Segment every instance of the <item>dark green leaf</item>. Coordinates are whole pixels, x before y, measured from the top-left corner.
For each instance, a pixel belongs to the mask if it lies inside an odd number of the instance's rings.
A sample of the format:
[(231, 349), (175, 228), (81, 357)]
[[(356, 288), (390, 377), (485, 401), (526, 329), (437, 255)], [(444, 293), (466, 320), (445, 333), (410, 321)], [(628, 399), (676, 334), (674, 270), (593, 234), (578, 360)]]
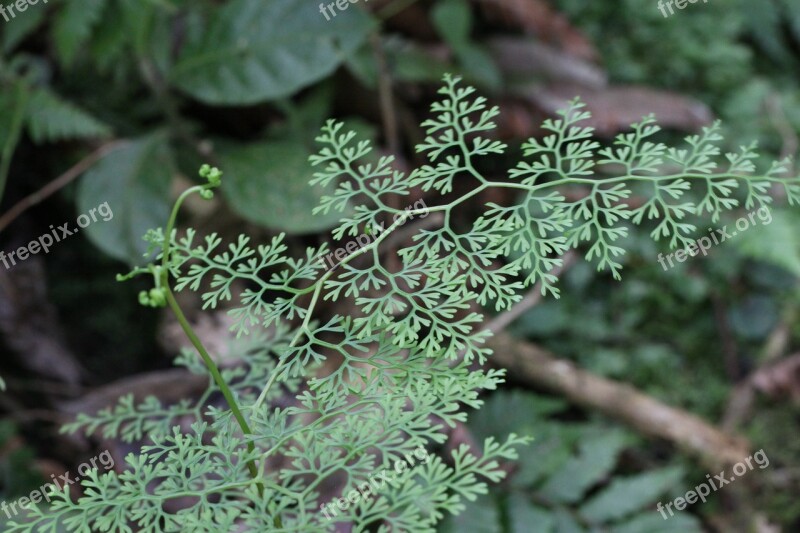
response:
[(370, 19), (363, 10), (352, 4), (329, 21), (320, 13), (316, 3), (287, 0), (233, 0), (220, 9), (207, 29), (189, 42), (183, 50), (174, 69), (172, 79), (180, 88), (199, 100), (212, 104), (245, 105), (286, 96), (327, 76), (364, 41), (372, 26)]
[(309, 233), (329, 229), (337, 224), (342, 215), (335, 212), (325, 215), (312, 215), (312, 210), (318, 205), (321, 196), (332, 191), (309, 186), (310, 175), (308, 161), (309, 152), (301, 143), (285, 142), (269, 142), (246, 145), (232, 145), (220, 147), (220, 157), (225, 175), (223, 189), (233, 210), (252, 222), (289, 233)]
[(34, 92), (28, 104), (28, 130), (35, 143), (53, 142), (70, 139), (81, 138), (92, 138), (108, 136), (110, 132), (108, 127), (84, 111), (72, 104), (62, 99), (56, 94), (47, 89), (39, 89)]
[(62, 8), (57, 17), (55, 23), (54, 35), (56, 47), (61, 60), (65, 65), (72, 62), (76, 54), (89, 38), (93, 29), (100, 20), (108, 0), (69, 0)]
[(732, 329), (743, 337), (752, 340), (757, 340), (765, 338), (776, 326), (780, 318), (780, 313), (776, 301), (766, 296), (752, 295), (729, 310), (729, 318)]
[(692, 515), (684, 512), (679, 512), (672, 516), (667, 513), (668, 518), (665, 520), (661, 514), (654, 510), (649, 512), (638, 515), (623, 523), (619, 524), (614, 527), (614, 533), (639, 533), (643, 532), (654, 533), (701, 533), (703, 529), (698, 519)]
[(555, 521), (554, 513), (542, 507), (533, 504), (527, 498), (520, 494), (516, 493), (508, 497), (507, 505), (509, 520), (509, 533), (527, 533), (534, 529), (539, 533), (550, 533), (554, 531)]
[(474, 44), (468, 44), (457, 51), (460, 66), (464, 73), (466, 79), (492, 90), (498, 90), (502, 84), (502, 78), (499, 70), (490, 54), (481, 46)]
[(656, 498), (680, 482), (684, 474), (681, 469), (673, 467), (650, 471), (640, 474), (623, 478), (615, 478), (610, 485), (602, 490), (581, 507), (580, 513), (589, 522), (598, 524), (621, 518), (655, 502)]
[(6, 24), (3, 30), (2, 42), (3, 52), (9, 52), (15, 47), (24, 39), (39, 27), (44, 20), (47, 10), (42, 3), (42, 7), (34, 5), (35, 9), (29, 9), (24, 13), (18, 16), (13, 19), (13, 24)]
[(618, 455), (628, 443), (628, 439), (622, 432), (603, 432), (594, 438), (584, 440), (580, 445), (580, 452), (578, 456), (571, 459), (562, 469), (557, 472), (541, 487), (540, 492), (543, 496), (558, 502), (573, 503), (579, 501), (590, 488), (602, 480), (611, 473), (616, 463)]
[(141, 238), (148, 229), (164, 226), (169, 215), (170, 187), (173, 171), (172, 156), (164, 135), (156, 134), (133, 141), (110, 153), (82, 177), (78, 192), (78, 207), (80, 213), (86, 213), (107, 201), (114, 217), (108, 221), (98, 221), (84, 228), (90, 240), (109, 255), (132, 264), (140, 264), (147, 245)]
[(432, 20), (439, 33), (450, 46), (455, 50), (467, 45), (469, 41), (470, 33), (472, 26), (472, 16), (469, 4), (463, 0), (445, 0), (436, 4), (432, 12)]
[[(437, 57), (428, 50), (413, 42), (396, 35), (382, 38), (382, 44), (389, 70), (393, 79), (412, 82), (430, 82), (439, 81), (447, 73), (455, 70), (454, 64)], [(352, 54), (347, 61), (348, 68), (361, 83), (374, 89), (377, 85), (377, 68), (374, 58), (374, 50), (369, 46), (362, 46), (357, 53)]]
[[(760, 208), (757, 213), (764, 215), (763, 219), (754, 216), (755, 225), (740, 233), (731, 242), (746, 256), (782, 267), (800, 277), (800, 238), (798, 238), (797, 229), (800, 218), (795, 213), (774, 209), (770, 211)], [(781, 242), (781, 246), (774, 245)]]
[(578, 523), (569, 510), (562, 508), (556, 509), (555, 516), (556, 523), (555, 530), (559, 533), (584, 533), (586, 530)]
[(501, 533), (500, 519), (498, 510), (496, 505), (492, 498), (487, 496), (483, 496), (474, 502), (469, 502), (464, 511), (457, 516), (450, 516), (442, 523), (438, 529), (439, 533), (459, 533), (468, 531), (471, 533)]

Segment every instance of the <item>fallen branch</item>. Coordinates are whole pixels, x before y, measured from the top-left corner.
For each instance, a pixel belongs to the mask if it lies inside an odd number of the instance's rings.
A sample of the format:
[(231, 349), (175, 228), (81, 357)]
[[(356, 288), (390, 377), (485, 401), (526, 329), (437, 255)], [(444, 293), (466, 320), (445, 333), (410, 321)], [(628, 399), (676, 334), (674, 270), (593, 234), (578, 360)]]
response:
[(687, 452), (699, 457), (705, 466), (714, 468), (738, 462), (749, 456), (749, 443), (742, 437), (725, 433), (696, 416), (676, 408), (668, 406), (628, 385), (597, 376), (579, 368), (571, 362), (557, 358), (537, 346), (517, 340), (502, 332), (491, 340), (490, 347), (495, 351), (491, 361), (498, 366), (506, 368), (510, 376), (521, 382), (552, 391), (579, 405), (598, 411), (624, 422), (640, 433), (668, 440)]

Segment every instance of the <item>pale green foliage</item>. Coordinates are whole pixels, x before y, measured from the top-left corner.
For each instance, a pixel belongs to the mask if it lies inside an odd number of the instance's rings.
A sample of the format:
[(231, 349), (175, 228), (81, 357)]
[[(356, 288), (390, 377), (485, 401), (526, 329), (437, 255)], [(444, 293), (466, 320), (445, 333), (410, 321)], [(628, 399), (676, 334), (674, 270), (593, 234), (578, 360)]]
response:
[[(243, 289), (237, 299), (243, 306), (230, 311), (236, 321), (234, 327), (238, 334), (248, 333), (250, 327), (260, 324), (267, 328), (282, 318), (286, 320), (305, 317), (305, 311), (296, 301), (303, 292), (291, 287), (299, 281), (313, 281), (321, 267), (314, 258), (320, 252), (309, 248), (305, 259), (297, 260), (284, 256), (287, 246), (283, 243), (284, 233), (274, 237), (269, 245), (261, 245), (255, 248), (249, 247), (249, 237), (240, 236), (238, 242), (220, 250), (221, 239), (215, 235), (206, 236), (203, 245), (194, 245), (195, 232), (189, 228), (185, 237), (176, 240), (173, 244), (173, 263), (175, 274), (180, 273), (180, 266), (194, 259), (187, 272), (178, 278), (177, 291), (186, 288), (198, 291), (205, 280), (211, 288), (202, 294), (204, 308), (216, 308), (221, 301), (230, 301), (232, 297), (232, 285), (237, 281), (247, 281), (256, 287)], [(268, 290), (286, 292), (287, 296), (278, 296), (269, 304), (263, 299)], [(273, 271), (266, 282), (259, 276), (269, 269)]]
[[(586, 257), (619, 277), (627, 224), (656, 220), (653, 238), (669, 237), (673, 246), (687, 243), (696, 225), (691, 217), (711, 213), (712, 219), (740, 204), (734, 194), (743, 187), (746, 207), (770, 202), (766, 192), (783, 167), (777, 163), (765, 177), (753, 178), (752, 148), (728, 157), (729, 167), (720, 171), (713, 159), (719, 154), (717, 125), (689, 138), (686, 149), (671, 149), (652, 139), (659, 129), (649, 117), (602, 150), (581, 121), (590, 116), (577, 100), (544, 127), (552, 134), (524, 144), (526, 159), (510, 171), (510, 181), (490, 181), (475, 168), (476, 158), (505, 152), (505, 145), (488, 137), (498, 112), (454, 78), (446, 77), (442, 101), (432, 105), (433, 117), (423, 124), (427, 136), (418, 149), (430, 162), (407, 175), (393, 168), (392, 156), (376, 157), (370, 143), (342, 130), (342, 124), (329, 120), (318, 139), (323, 148), (310, 161), (319, 168), (311, 182), (335, 187), (333, 194), (323, 198), (317, 212), (342, 212), (341, 225), (332, 232), (337, 240), (393, 220), (377, 237), (327, 271), (320, 260), (328, 248), (308, 249), (302, 258), (289, 258), (283, 234), (264, 245), (252, 246), (246, 236), (225, 247), (215, 234), (199, 240), (192, 229), (183, 237), (158, 230), (147, 235), (156, 252), (170, 243), (165, 265), (177, 289), (200, 291), (206, 308), (229, 307), (237, 334), (268, 330), (260, 350), (239, 350), (246, 368), (224, 372), (252, 432), (243, 438), (230, 412), (208, 409), (212, 423), (198, 421), (189, 432), (169, 428), (177, 417), (200, 416), (215, 385), (198, 402), (165, 407), (150, 399), (138, 406), (126, 398), (117, 408), (81, 418), (70, 429), (83, 428), (133, 440), (146, 433), (155, 443), (128, 457), (127, 473), (96, 475), (85, 481), (85, 494), (76, 505), (60, 496), (51, 510), (34, 510), (35, 525), (16, 525), (11, 531), (46, 530), (62, 517), (70, 530), (128, 531), (131, 522), (148, 531), (325, 531), (337, 522), (354, 523), (353, 531), (432, 531), (446, 513), (456, 513), (505, 474), (499, 461), (516, 459), (515, 447), (527, 441), (512, 434), (504, 445), (486, 438), (482, 452), (461, 446), (449, 456), (414, 466), (368, 501), (362, 500), (328, 521), (319, 511), (323, 487), (335, 486), (342, 495), (420, 446), (443, 445), (448, 439), (447, 428), (466, 420), (465, 407), (480, 408), (480, 392), (495, 389), (503, 380), (503, 371), (475, 369), (489, 354), (480, 306), (506, 309), (522, 298), (521, 292), (538, 282), (543, 292), (557, 293), (554, 271), (570, 248), (584, 248)], [(411, 246), (399, 249), (400, 265), (391, 271), (381, 260), (380, 244), (411, 216), (426, 216), (434, 211), (444, 214), (442, 227), (418, 231)], [(510, 206), (492, 205), (469, 227), (453, 214), (468, 200), (494, 186), (519, 190), (519, 202)], [(399, 210), (393, 200), (417, 187), (442, 194), (462, 193), (452, 201), (424, 209)], [(335, 316), (318, 323), (312, 320), (317, 303), (332, 299), (352, 316)], [(291, 406), (272, 407), (283, 387), (299, 391)], [(188, 507), (173, 515), (163, 508), (163, 502), (181, 497)], [(790, 203), (800, 201), (800, 190), (793, 180), (783, 182)], [(628, 205), (635, 185), (649, 200), (639, 206)], [(185, 355), (180, 362), (197, 373), (204, 368)], [(244, 465), (256, 460), (259, 474), (253, 479)], [(604, 168), (617, 174), (597, 174), (595, 157)], [(153, 265), (136, 273), (162, 273)]]

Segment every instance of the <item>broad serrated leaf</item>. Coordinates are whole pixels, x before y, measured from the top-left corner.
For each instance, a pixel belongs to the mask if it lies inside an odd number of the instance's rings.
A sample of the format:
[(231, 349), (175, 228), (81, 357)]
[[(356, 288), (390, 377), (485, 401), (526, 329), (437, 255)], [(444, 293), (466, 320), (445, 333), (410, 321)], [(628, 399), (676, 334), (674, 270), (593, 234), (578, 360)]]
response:
[(318, 204), (323, 194), (330, 194), (334, 187), (308, 186), (308, 151), (302, 144), (295, 142), (267, 142), (247, 145), (231, 145), (220, 147), (219, 156), (226, 171), (226, 193), (232, 209), (248, 220), (268, 227), (294, 234), (310, 233), (329, 229), (337, 223), (343, 214), (335, 212), (324, 215), (313, 215), (312, 211)]
[(108, 154), (81, 178), (77, 200), (79, 212), (84, 213), (107, 201), (114, 218), (105, 222), (98, 221), (84, 228), (90, 240), (106, 253), (117, 259), (132, 264), (142, 263), (147, 246), (141, 236), (150, 228), (160, 227), (169, 215), (170, 188), (174, 171), (171, 153), (165, 135), (155, 134), (129, 142)]
[(320, 13), (317, 4), (290, 0), (235, 0), (216, 10), (208, 27), (185, 45), (171, 74), (172, 81), (185, 92), (206, 103), (228, 105), (246, 105), (286, 96), (327, 76), (339, 66), (344, 59), (363, 43), (372, 27), (371, 19), (363, 10), (347, 2), (347, 8), (329, 21)]
[(529, 533), (533, 527), (539, 533), (555, 533), (555, 524), (556, 520), (553, 512), (539, 505), (533, 503), (523, 495), (518, 492), (509, 496), (507, 502), (508, 522), (509, 524), (508, 533)]
[(30, 136), (37, 144), (83, 138), (93, 138), (109, 136), (111, 132), (109, 127), (78, 107), (62, 98), (48, 89), (37, 89), (28, 101), (27, 116), (27, 125)]
[(432, 20), (439, 33), (453, 49), (458, 49), (468, 44), (472, 25), (472, 17), (471, 8), (465, 0), (444, 0), (435, 4), (431, 14)]
[[(800, 236), (798, 236), (797, 229), (800, 219), (795, 213), (781, 210), (771, 210), (763, 207), (756, 212), (760, 216), (754, 216), (755, 225), (740, 233), (730, 241), (743, 255), (778, 266), (787, 270), (796, 276), (800, 276)], [(774, 245), (781, 242), (780, 246)]]
[(11, 132), (15, 117), (15, 112), (20, 104), (20, 98), (21, 93), (16, 83), (13, 84), (3, 85), (0, 91), (0, 150), (9, 142), (9, 135)]
[(619, 519), (653, 503), (658, 496), (664, 494), (679, 483), (685, 474), (682, 469), (673, 467), (650, 471), (623, 478), (617, 477), (606, 487), (586, 502), (580, 509), (581, 514), (589, 523), (598, 524)]
[(590, 488), (605, 478), (613, 470), (618, 456), (627, 444), (629, 440), (625, 434), (615, 431), (601, 433), (593, 438), (589, 438), (580, 443), (580, 449), (579, 454), (571, 459), (538, 490), (543, 496), (557, 502), (572, 503), (579, 501)]
[(668, 518), (666, 519), (659, 513), (655, 509), (651, 511), (637, 515), (626, 521), (615, 525), (613, 529), (614, 533), (701, 533), (705, 530), (699, 520), (691, 514), (684, 512), (678, 512), (671, 516), (667, 513)]
[(440, 533), (461, 533), (467, 531), (471, 533), (501, 533), (503, 530), (500, 524), (500, 514), (497, 506), (493, 499), (489, 496), (484, 496), (473, 502), (471, 502), (462, 513), (457, 516), (450, 517), (445, 521), (441, 525), (437, 530)]
[(55, 20), (54, 37), (56, 49), (63, 64), (68, 65), (73, 61), (77, 53), (89, 38), (93, 29), (100, 21), (108, 0), (67, 0), (61, 8)]
[[(420, 44), (397, 35), (381, 36), (381, 44), (392, 74), (393, 79), (412, 82), (438, 82), (448, 72), (453, 70), (453, 65), (443, 58), (438, 57)], [(348, 68), (358, 79), (361, 83), (371, 88), (376, 88), (378, 77), (378, 67), (375, 62), (373, 50), (363, 45), (358, 51), (348, 57), (347, 64)]]
[(46, 17), (48, 11), (43, 2), (40, 6), (34, 6), (35, 8), (27, 10), (13, 19), (13, 24), (5, 24), (2, 34), (2, 48), (4, 52), (8, 53), (18, 45), (23, 40), (37, 30)]
[(504, 436), (510, 433), (527, 434), (535, 435), (536, 430), (547, 417), (564, 410), (568, 405), (563, 401), (520, 391), (500, 392), (491, 396), (479, 411), (474, 413), (471, 418), (470, 428), (477, 438), (485, 438), (489, 436)]

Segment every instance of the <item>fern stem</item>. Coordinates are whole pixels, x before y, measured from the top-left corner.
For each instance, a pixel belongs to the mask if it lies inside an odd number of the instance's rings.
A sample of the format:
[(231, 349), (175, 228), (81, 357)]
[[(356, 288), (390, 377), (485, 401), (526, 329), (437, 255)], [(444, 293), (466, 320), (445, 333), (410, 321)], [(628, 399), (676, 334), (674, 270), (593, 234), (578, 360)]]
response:
[[(172, 235), (180, 207), (187, 197), (196, 192), (207, 190), (209, 185), (191, 187), (180, 195), (174, 206), (166, 228), (162, 253), (161, 283), (166, 295), (167, 302), (185, 334), (197, 351), (223, 395), (236, 421), (245, 435), (254, 435), (239, 406), (232, 392), (222, 376), (216, 364), (189, 323), (178, 303), (169, 285), (169, 260)], [(254, 480), (259, 478), (259, 472), (254, 459), (247, 462), (247, 467)], [(252, 441), (248, 441), (247, 448), (250, 453), (255, 453), (255, 446)], [(263, 484), (258, 483), (259, 492), (263, 492)]]
[[(233, 415), (243, 432), (247, 435), (253, 434), (236, 401), (230, 389), (224, 380), (217, 366), (193, 330), (181, 309), (167, 283), (167, 275), (162, 273), (165, 292), (168, 303), (187, 337), (200, 355), (224, 397)], [(258, 479), (258, 470), (253, 459), (246, 464), (253, 479)], [(249, 452), (255, 452), (255, 447), (252, 442), (248, 442), (247, 447)]]

